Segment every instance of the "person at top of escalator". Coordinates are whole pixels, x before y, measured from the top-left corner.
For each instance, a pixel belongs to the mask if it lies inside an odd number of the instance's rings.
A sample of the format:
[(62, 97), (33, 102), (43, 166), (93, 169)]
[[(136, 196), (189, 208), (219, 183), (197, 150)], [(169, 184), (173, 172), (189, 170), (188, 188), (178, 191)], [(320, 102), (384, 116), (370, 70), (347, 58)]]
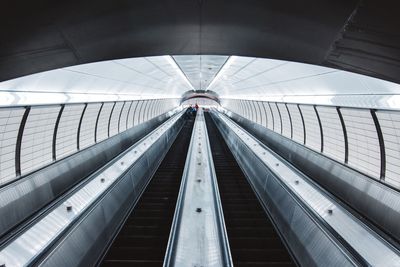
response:
[(199, 107), (199, 106), (196, 102), (194, 109), (195, 107), (195, 111), (198, 111)]

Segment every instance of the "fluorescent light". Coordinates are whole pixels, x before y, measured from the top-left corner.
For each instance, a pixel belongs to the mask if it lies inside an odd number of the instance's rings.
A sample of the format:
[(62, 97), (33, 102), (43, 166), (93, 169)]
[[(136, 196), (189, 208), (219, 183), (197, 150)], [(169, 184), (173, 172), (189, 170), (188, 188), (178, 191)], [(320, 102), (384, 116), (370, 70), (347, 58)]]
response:
[(181, 77), (184, 81), (185, 80), (188, 85), (194, 90), (195, 90), (193, 85), (190, 82), (186, 76), (176, 62), (173, 57), (169, 55), (170, 56), (166, 56), (166, 57), (168, 61), (173, 67), (176, 71)]

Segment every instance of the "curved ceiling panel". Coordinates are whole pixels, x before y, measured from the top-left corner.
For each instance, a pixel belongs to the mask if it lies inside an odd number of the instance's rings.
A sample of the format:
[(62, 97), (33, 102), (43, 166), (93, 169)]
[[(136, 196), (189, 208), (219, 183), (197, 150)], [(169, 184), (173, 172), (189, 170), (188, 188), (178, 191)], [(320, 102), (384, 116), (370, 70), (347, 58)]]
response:
[(244, 57), (231, 56), (226, 63), (208, 89), (214, 91), (222, 98), (233, 98), (290, 102), (301, 103), (327, 104), (351, 106), (385, 108), (400, 108), (400, 85), (398, 84), (374, 78), (367, 76), (314, 65), (285, 61), (268, 59)]
[[(38, 97), (39, 101), (48, 101), (58, 102), (51, 95), (55, 93), (66, 95), (67, 99), (62, 102), (81, 102), (88, 101), (83, 98), (75, 97), (84, 95), (93, 101), (145, 99), (158, 98), (176, 98), (185, 97), (185, 93), (190, 92), (197, 94), (208, 93), (216, 93), (215, 96), (221, 98), (233, 98), (319, 104), (330, 104), (344, 106), (351, 106), (385, 108), (400, 108), (400, 85), (371, 77), (319, 66), (293, 62), (269, 59), (233, 56), (228, 57), (222, 56), (187, 55), (185, 56), (165, 56), (125, 59), (100, 62), (69, 67), (27, 76), (0, 83), (0, 102), (8, 101), (2, 94), (17, 94), (10, 103), (25, 104), (32, 104), (32, 98), (21, 98), (26, 92), (45, 93), (51, 94), (48, 98)], [(118, 97), (118, 99), (109, 99), (113, 97)]]
[[(0, 93), (8, 92), (6, 96), (2, 97), (1, 106), (5, 102), (9, 104), (32, 104), (33, 99), (23, 94), (34, 92), (44, 96), (36, 100), (37, 103), (71, 102), (123, 100), (128, 100), (144, 98), (178, 98), (185, 92), (192, 89), (192, 87), (175, 62), (170, 56), (154, 57), (134, 58), (99, 62), (74, 66), (35, 74), (11, 80), (0, 83)], [(54, 98), (54, 92), (58, 97), (61, 92), (63, 97)]]

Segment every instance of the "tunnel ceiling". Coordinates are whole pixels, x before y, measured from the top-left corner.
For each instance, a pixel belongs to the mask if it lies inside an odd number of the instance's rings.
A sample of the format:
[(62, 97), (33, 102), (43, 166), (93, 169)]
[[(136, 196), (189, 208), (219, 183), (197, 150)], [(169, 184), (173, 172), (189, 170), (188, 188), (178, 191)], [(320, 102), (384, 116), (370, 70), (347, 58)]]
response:
[[(20, 95), (26, 92), (44, 93), (65, 93), (72, 97), (78, 94), (82, 94), (89, 95), (89, 98), (97, 98), (98, 101), (110, 100), (109, 95), (115, 95), (126, 98), (129, 100), (143, 98), (179, 98), (185, 92), (191, 89), (191, 85), (178, 66), (170, 56), (159, 56), (157, 57), (151, 57), (124, 59), (85, 64), (58, 69), (22, 77), (0, 83), (0, 92), (7, 92), (12, 95), (14, 95), (15, 101), (20, 100), (16, 94)], [(76, 99), (82, 98), (82, 95), (77, 95)]]
[[(281, 101), (297, 102), (323, 104), (328, 99), (333, 104), (338, 105), (372, 107), (400, 107), (400, 85), (398, 84), (362, 75), (330, 68), (301, 63), (261, 58), (230, 56), (187, 55), (185, 56), (161, 56), (115, 60), (79, 65), (21, 77), (0, 83), (0, 106), (3, 101), (8, 101), (4, 94), (12, 98), (11, 103), (17, 104), (21, 99), (25, 101), (18, 104), (31, 104), (29, 96), (24, 96), (25, 92), (43, 93), (61, 93), (69, 95), (67, 102), (95, 101), (109, 101), (111, 95), (119, 97), (115, 100), (127, 100), (147, 98), (184, 98), (203, 95), (213, 99), (237, 98), (258, 100)], [(79, 100), (82, 94), (87, 95), (89, 100)]]
[(206, 90), (210, 85), (228, 59), (228, 56), (206, 55), (193, 56), (189, 55), (183, 56), (175, 56), (173, 57), (180, 68), (192, 85), (195, 90)]
[(247, 1), (239, 0), (226, 1), (218, 0), (133, 1), (129, 0), (113, 1), (100, 0), (94, 1), (28, 1), (24, 2), (7, 0), (2, 3), (0, 22), (1, 41), (0, 46), (0, 80), (5, 80), (37, 72), (91, 62), (124, 58), (160, 55), (235, 55), (272, 58), (303, 62), (353, 71), (388, 80), (399, 82), (400, 72), (399, 27), (398, 10), (396, 1), (353, 0), (337, 1), (325, 0), (289, 1), (275, 0), (267, 1), (251, 0)]

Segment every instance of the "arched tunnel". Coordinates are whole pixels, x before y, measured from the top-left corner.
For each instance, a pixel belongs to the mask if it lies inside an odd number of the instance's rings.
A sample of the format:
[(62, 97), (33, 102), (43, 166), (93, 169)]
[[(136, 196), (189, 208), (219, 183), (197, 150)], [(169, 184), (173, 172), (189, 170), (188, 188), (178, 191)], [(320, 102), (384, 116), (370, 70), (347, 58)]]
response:
[(399, 4), (395, 1), (352, 0), (346, 1), (315, 0), (293, 1), (188, 0), (48, 1), (24, 2), (7, 0), (2, 5), (0, 20), (0, 244), (0, 267), (29, 266), (240, 266), (400, 266), (400, 20), (398, 16)]

